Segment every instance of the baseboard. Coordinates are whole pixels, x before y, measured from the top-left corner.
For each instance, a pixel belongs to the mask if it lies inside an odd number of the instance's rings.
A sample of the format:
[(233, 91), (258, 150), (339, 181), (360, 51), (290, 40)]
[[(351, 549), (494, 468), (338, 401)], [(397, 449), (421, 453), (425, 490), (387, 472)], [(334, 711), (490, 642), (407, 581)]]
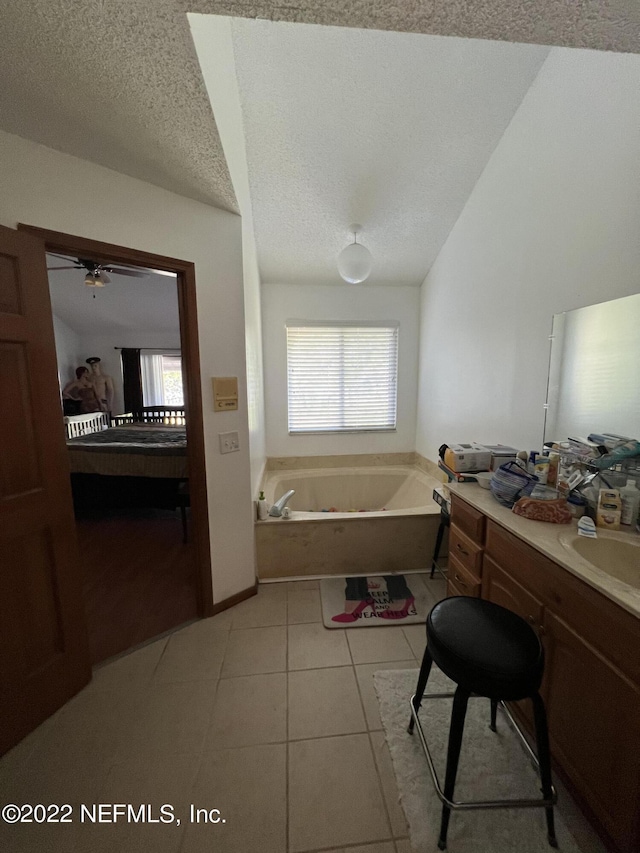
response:
[(257, 594), (257, 581), (252, 586), (220, 602), (214, 604), (212, 610), (212, 615), (215, 615), (248, 599)]

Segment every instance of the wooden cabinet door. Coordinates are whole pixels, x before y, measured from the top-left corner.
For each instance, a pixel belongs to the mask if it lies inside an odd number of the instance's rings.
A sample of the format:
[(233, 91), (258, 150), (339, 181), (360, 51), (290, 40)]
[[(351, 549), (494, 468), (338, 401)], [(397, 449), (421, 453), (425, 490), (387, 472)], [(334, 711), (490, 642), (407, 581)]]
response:
[(556, 615), (548, 610), (544, 614), (543, 626), (546, 652), (546, 698), (552, 753), (560, 762), (620, 850), (629, 853), (640, 848), (640, 689)]
[[(543, 616), (543, 604), (516, 581), (492, 559), (484, 555), (482, 597), (506, 608), (517, 614), (527, 621), (535, 630), (539, 632)], [(532, 704), (528, 699), (524, 701), (509, 703), (511, 708), (525, 725), (528, 731), (533, 732), (534, 728)]]
[(506, 608), (516, 613), (529, 622), (536, 631), (541, 627), (543, 614), (543, 604), (533, 595), (513, 578), (491, 558), (485, 555), (483, 566), (483, 574), (482, 597)]
[(82, 587), (69, 480), (45, 257), (44, 242), (30, 235), (0, 226), (0, 702), (0, 755), (9, 749), (89, 682), (91, 674), (82, 598)]

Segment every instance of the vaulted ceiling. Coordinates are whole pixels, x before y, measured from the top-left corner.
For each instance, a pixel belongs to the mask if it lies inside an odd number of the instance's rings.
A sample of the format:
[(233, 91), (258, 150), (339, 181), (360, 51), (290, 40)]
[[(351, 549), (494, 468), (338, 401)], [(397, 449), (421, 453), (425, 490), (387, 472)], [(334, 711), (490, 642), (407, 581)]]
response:
[(76, 0), (1, 0), (2, 40), (0, 55), (0, 128), (223, 209), (237, 210), (235, 196), (189, 30), (186, 13), (191, 12), (361, 28), (427, 33), (640, 52), (640, 12), (636, 0), (566, 0), (537, 0), (533, 16), (531, 0), (418, 0), (393, 4), (372, 0), (337, 3), (332, 0), (303, 0), (294, 4), (277, 0), (226, 0), (95, 0), (81, 3)]
[[(547, 47), (484, 40), (234, 19), (231, 28), (239, 105), (242, 115), (252, 216), (261, 278), (264, 283), (341, 284), (336, 265), (337, 253), (352, 240), (347, 230), (352, 222), (363, 226), (359, 240), (373, 253), (374, 265), (368, 284), (420, 286), (486, 165), (549, 52)], [(195, 39), (199, 55), (218, 42), (201, 30)], [(220, 19), (204, 18), (199, 23), (215, 27)], [(217, 86), (206, 73), (207, 86)]]

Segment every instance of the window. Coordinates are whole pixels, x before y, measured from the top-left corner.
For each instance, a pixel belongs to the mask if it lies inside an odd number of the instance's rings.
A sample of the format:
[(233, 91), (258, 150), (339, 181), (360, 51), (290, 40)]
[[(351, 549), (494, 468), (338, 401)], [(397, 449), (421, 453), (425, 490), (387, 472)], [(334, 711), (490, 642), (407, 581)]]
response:
[(143, 406), (184, 406), (181, 355), (175, 354), (141, 354), (140, 359), (142, 382)]
[(290, 321), (287, 325), (288, 392), (288, 425), (290, 434), (325, 432), (347, 432), (396, 430), (398, 323), (345, 325)]

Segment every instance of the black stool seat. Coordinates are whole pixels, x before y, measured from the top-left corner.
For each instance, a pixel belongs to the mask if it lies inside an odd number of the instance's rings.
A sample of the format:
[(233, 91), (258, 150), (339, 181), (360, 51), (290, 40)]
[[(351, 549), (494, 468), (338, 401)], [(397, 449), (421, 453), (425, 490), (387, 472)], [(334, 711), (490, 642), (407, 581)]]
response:
[[(438, 848), (445, 850), (451, 809), (460, 808), (500, 808), (545, 807), (548, 843), (557, 847), (553, 811), (555, 792), (552, 783), (546, 712), (539, 691), (544, 669), (544, 653), (538, 636), (526, 621), (508, 609), (483, 599), (458, 596), (442, 600), (432, 608), (426, 623), (427, 642), (414, 695), (411, 700), (410, 734), (417, 727), (437, 793), (443, 804)], [(453, 798), (468, 701), (473, 695), (489, 698), (491, 708), (490, 729), (496, 731), (496, 713), (499, 705), (514, 723), (504, 702), (530, 699), (533, 707), (538, 753), (537, 758), (522, 735), (523, 744), (539, 768), (543, 799), (455, 802)], [(444, 789), (441, 788), (418, 714), (423, 698), (439, 699), (453, 697)], [(456, 684), (455, 693), (424, 694), (433, 662)]]
[(430, 612), (427, 623), (427, 634), (429, 649), (433, 660), (448, 677), (458, 684), (462, 684), (472, 693), (494, 699), (514, 701), (529, 697), (539, 690), (544, 670), (544, 654), (537, 634), (520, 616), (500, 606), (486, 600), (463, 597), (455, 597), (441, 601)]

